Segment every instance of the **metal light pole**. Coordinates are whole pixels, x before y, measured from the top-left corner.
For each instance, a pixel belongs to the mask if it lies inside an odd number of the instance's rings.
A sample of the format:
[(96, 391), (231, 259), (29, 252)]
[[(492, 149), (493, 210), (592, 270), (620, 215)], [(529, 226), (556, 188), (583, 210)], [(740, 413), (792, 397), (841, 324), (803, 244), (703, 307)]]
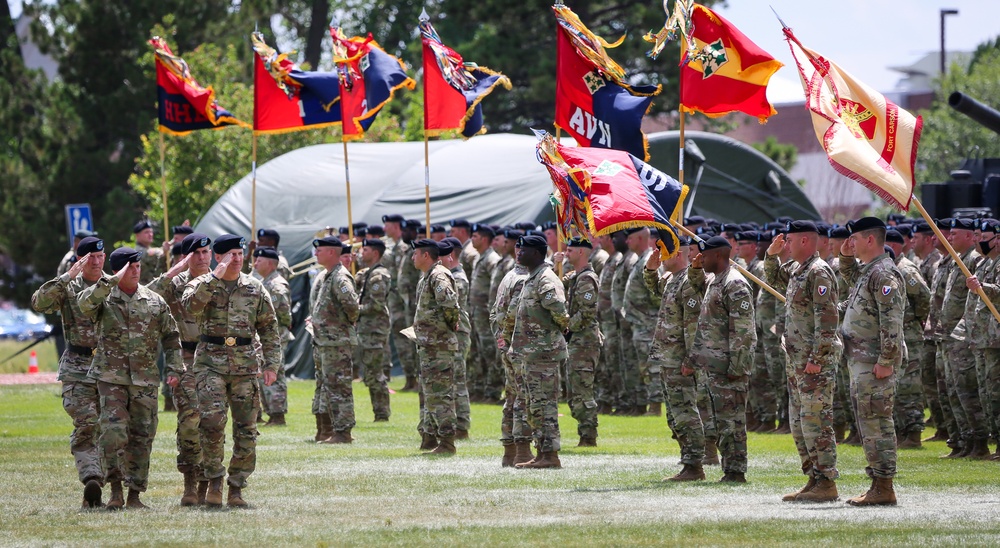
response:
[(950, 9), (942, 8), (940, 11), (940, 74), (943, 78), (946, 72), (946, 60), (945, 56), (946, 52), (945, 45), (945, 18), (949, 15), (956, 15), (960, 12), (956, 9)]

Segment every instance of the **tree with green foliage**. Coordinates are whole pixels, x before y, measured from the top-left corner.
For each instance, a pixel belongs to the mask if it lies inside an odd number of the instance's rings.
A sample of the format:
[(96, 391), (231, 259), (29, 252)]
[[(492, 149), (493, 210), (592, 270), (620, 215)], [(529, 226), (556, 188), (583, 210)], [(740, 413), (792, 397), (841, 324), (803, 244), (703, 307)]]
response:
[(791, 144), (782, 144), (773, 136), (768, 136), (764, 142), (756, 143), (752, 144), (753, 147), (767, 156), (786, 171), (791, 171), (797, 163), (797, 148)]

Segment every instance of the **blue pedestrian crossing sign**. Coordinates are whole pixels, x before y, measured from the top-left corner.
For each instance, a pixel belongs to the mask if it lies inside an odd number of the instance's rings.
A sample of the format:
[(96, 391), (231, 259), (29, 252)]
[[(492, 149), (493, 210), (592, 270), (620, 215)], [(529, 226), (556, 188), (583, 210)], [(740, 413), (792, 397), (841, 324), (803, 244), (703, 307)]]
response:
[(90, 231), (94, 231), (90, 205), (85, 203), (83, 204), (70, 204), (65, 206), (68, 233), (70, 245), (72, 246), (74, 238), (77, 232), (85, 230)]

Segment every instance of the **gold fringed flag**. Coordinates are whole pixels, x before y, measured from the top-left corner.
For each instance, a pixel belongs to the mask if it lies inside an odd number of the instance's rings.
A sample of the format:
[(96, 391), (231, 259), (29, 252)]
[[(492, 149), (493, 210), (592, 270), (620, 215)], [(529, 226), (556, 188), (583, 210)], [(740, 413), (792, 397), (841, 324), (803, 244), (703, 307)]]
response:
[(810, 111), (816, 136), (828, 155), (831, 165), (840, 173), (862, 184), (890, 204), (902, 210), (908, 210), (915, 184), (914, 167), (922, 126), (922, 120), (896, 105), (819, 54), (804, 47), (793, 34), (790, 28), (785, 27), (784, 32), (797, 66), (806, 97), (806, 108)]

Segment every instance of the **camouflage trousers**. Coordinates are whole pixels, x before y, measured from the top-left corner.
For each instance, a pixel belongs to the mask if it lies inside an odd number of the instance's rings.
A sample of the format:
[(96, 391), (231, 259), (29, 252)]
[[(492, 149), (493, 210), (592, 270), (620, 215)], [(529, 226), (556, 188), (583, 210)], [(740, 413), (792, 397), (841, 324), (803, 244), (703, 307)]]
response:
[(343, 432), (356, 426), (352, 384), (353, 376), (353, 358), (354, 346), (345, 344), (334, 346), (323, 346), (317, 347), (317, 352), (322, 354), (322, 397), (325, 401), (326, 411), (330, 414), (333, 432)]
[(259, 390), (262, 410), (269, 415), (284, 414), (288, 413), (287, 398), (287, 379), (284, 372), (284, 367), (279, 367), (276, 379), (270, 386), (265, 386), (262, 376), (259, 380)]
[[(256, 377), (251, 375), (224, 375), (205, 369), (197, 372), (197, 387), (201, 412), (200, 427), (202, 454), (202, 467), (205, 478), (210, 480), (228, 475), (228, 484), (238, 487), (244, 487), (249, 476), (254, 472), (256, 464), (256, 440), (257, 436), (255, 400), (259, 397)], [(226, 436), (225, 432), (231, 411), (232, 419), (233, 448), (228, 470), (223, 465)]]
[(469, 352), (466, 357), (466, 384), (471, 398), (479, 400), (483, 395), (481, 391), (485, 383), (484, 374), (480, 369), (482, 362), (480, 359), (479, 348), (480, 344), (477, 336), (474, 331), (469, 334), (470, 338)]
[(471, 340), (471, 334), (459, 331), (457, 335), (459, 346), (459, 351), (455, 366), (455, 397), (456, 419), (456, 429), (460, 430), (469, 431), (471, 424), (471, 416), (470, 397), (468, 388), (467, 367), (467, 360), (470, 352)]
[(180, 375), (180, 383), (173, 391), (173, 400), (177, 410), (176, 443), (178, 453), (176, 461), (178, 470), (182, 473), (193, 472), (200, 479), (204, 479), (202, 471), (202, 456), (199, 425), (200, 425), (200, 410), (197, 383), (197, 377), (192, 368), (193, 364), (193, 354), (184, 351), (184, 359), (186, 370)]
[(701, 465), (705, 455), (706, 436), (698, 404), (699, 392), (695, 375), (682, 376), (679, 364), (662, 364), (661, 373), (667, 411), (668, 426), (675, 435), (680, 446), (680, 463), (690, 465)]
[(502, 366), (497, 356), (497, 349), (494, 336), (490, 328), (489, 322), (488, 318), (477, 318), (473, 326), (477, 339), (480, 363), (478, 367), (481, 374), (477, 384), (477, 389), (483, 397), (492, 400), (497, 400), (501, 399), (504, 382), (504, 374)]
[(65, 381), (62, 387), (62, 403), (65, 411), (73, 421), (73, 430), (70, 436), (70, 449), (74, 459), (79, 481), (84, 482), (91, 478), (103, 479), (104, 473), (101, 467), (101, 459), (99, 449), (99, 424), (101, 409), (97, 383)]
[(416, 348), (413, 342), (398, 333), (400, 331), (412, 325), (413, 316), (407, 310), (407, 306), (400, 298), (390, 296), (389, 302), (390, 316), (390, 341), (395, 350), (405, 377), (417, 377), (418, 367), (416, 355)]
[(499, 352), (506, 373), (505, 392), (505, 399), (502, 411), (501, 428), (501, 441), (503, 445), (509, 445), (518, 442), (530, 442), (532, 438), (532, 431), (527, 421), (526, 401), (524, 391), (523, 369), (512, 364), (506, 352)]
[(846, 431), (849, 427), (854, 432), (856, 429), (856, 422), (850, 390), (850, 373), (848, 365), (847, 356), (842, 354), (836, 368), (833, 407), (833, 423), (835, 427), (843, 427)]
[(787, 381), (785, 371), (785, 355), (778, 338), (768, 331), (764, 335), (758, 346), (757, 353), (762, 354), (761, 361), (766, 373), (766, 378), (760, 379), (760, 388), (755, 392), (759, 410), (758, 419), (763, 422), (776, 421), (781, 414), (782, 399)]
[(697, 389), (697, 402), (698, 410), (704, 429), (706, 441), (717, 443), (719, 436), (708, 385), (708, 374), (697, 368), (694, 373)]
[(966, 341), (945, 341), (946, 378), (948, 386), (948, 396), (963, 442), (967, 444), (973, 441), (986, 440), (989, 436), (988, 422), (980, 398), (975, 358), (971, 348)]
[(363, 368), (363, 381), (368, 389), (375, 420), (388, 419), (391, 414), (389, 389), (388, 388), (389, 375), (387, 371), (391, 366), (387, 352), (388, 348), (388, 339), (383, 346), (374, 346), (362, 347), (360, 351), (361, 361)]
[(600, 349), (596, 344), (596, 339), (585, 339), (579, 343), (571, 339), (568, 344), (568, 359), (566, 363), (568, 403), (573, 417), (578, 423), (577, 433), (581, 437), (597, 438), (598, 424), (597, 403), (595, 399), (594, 386), (595, 371), (599, 360)]
[(313, 345), (312, 350), (314, 366), (314, 371), (315, 383), (314, 394), (311, 407), (311, 413), (314, 415), (328, 413), (327, 403), (324, 397), (324, 392), (323, 388), (324, 382), (324, 377), (322, 373), (322, 353), (319, 346)]
[(664, 403), (664, 396), (659, 363), (649, 359), (649, 355), (653, 337), (653, 330), (639, 329), (633, 327), (633, 340), (638, 360), (640, 377), (639, 381), (640, 387), (637, 393), (637, 398), (638, 405), (646, 405), (650, 403)]
[(428, 351), (422, 348), (417, 350), (420, 363), (420, 387), (422, 398), (420, 428), (421, 432), (439, 438), (453, 438), (455, 434), (456, 417), (455, 404), (455, 377), (454, 372), (457, 353), (450, 351)]
[[(941, 415), (937, 423), (938, 428), (944, 427), (949, 435), (947, 442), (948, 447), (962, 447), (961, 431), (958, 425), (958, 421), (949, 396), (949, 387), (947, 379), (947, 363), (945, 357), (945, 342), (937, 341), (935, 355), (935, 371), (938, 399), (941, 410)], [(957, 409), (960, 414), (961, 409)]]
[(634, 340), (634, 333), (632, 324), (623, 318), (619, 320), (619, 333), (621, 350), (620, 355), (619, 370), (621, 377), (621, 395), (617, 407), (628, 409), (632, 409), (639, 405), (646, 405), (646, 399), (641, 380), (639, 365), (639, 358)]
[(873, 478), (893, 478), (896, 474), (896, 439), (893, 415), (896, 385), (895, 374), (878, 380), (873, 373), (874, 364), (849, 361), (851, 377), (851, 397), (867, 463), (866, 474)]
[(803, 471), (808, 475), (817, 479), (824, 478), (834, 480), (838, 478), (836, 441), (833, 426), (833, 403), (836, 369), (825, 368), (816, 374), (806, 374), (804, 363), (790, 364), (788, 373), (789, 405), (789, 422), (792, 436), (800, 457)]
[(937, 345), (935, 341), (925, 339), (920, 349), (920, 373), (923, 396), (927, 409), (928, 407), (935, 422), (935, 428), (941, 428), (944, 423), (942, 405), (939, 398), (937, 376), (936, 361)]
[(614, 382), (619, 366), (620, 344), (617, 323), (613, 317), (610, 320), (601, 320), (601, 330), (605, 337), (597, 370), (595, 372), (595, 383), (596, 401), (602, 406), (613, 407), (617, 400), (617, 393)]
[(1000, 348), (986, 348), (984, 352), (983, 380), (980, 384), (983, 389), (983, 401), (987, 402), (993, 437), (1000, 440)]
[(727, 473), (746, 473), (747, 469), (746, 395), (748, 382), (746, 379), (733, 381), (723, 375), (708, 373), (708, 389), (718, 435), (718, 447), (721, 457), (722, 470)]
[(105, 484), (112, 482), (123, 482), (128, 488), (143, 492), (147, 490), (151, 448), (155, 437), (158, 420), (157, 411), (158, 403), (157, 386), (117, 385), (98, 381), (97, 387), (100, 398), (100, 428), (99, 443)]
[(898, 436), (905, 436), (912, 432), (922, 432), (924, 428), (924, 404), (923, 389), (921, 379), (921, 357), (922, 341), (912, 341), (907, 346), (913, 350), (908, 352), (908, 360), (902, 364), (902, 370), (896, 372), (897, 383), (894, 410), (894, 421)]
[[(756, 349), (748, 387), (748, 410), (753, 412), (758, 420), (773, 422), (777, 416), (773, 394), (771, 387), (763, 343), (760, 343)], [(758, 328), (758, 341), (763, 341), (763, 336)]]
[(533, 431), (533, 438), (536, 449), (542, 453), (561, 450), (558, 418), (559, 380), (559, 361), (521, 363), (520, 368), (522, 372), (527, 405), (527, 421)]

